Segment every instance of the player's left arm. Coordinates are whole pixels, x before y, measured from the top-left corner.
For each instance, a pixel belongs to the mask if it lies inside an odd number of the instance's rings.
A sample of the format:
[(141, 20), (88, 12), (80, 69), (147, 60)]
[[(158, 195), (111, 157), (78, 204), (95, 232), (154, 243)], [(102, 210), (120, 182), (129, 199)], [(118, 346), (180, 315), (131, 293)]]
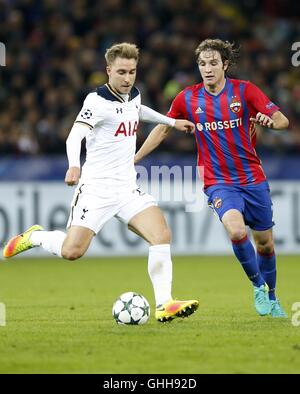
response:
[(247, 82), (245, 89), (245, 98), (246, 102), (250, 109), (251, 116), (249, 120), (257, 124), (266, 127), (278, 130), (288, 128), (289, 122), (285, 115), (279, 110), (280, 108), (269, 99), (257, 86), (250, 82)]
[(280, 111), (276, 111), (270, 116), (267, 115), (260, 112), (257, 113), (255, 118), (251, 117), (250, 120), (251, 121), (262, 126), (270, 128), (277, 130), (286, 129), (289, 125), (289, 121), (285, 115), (281, 112)]

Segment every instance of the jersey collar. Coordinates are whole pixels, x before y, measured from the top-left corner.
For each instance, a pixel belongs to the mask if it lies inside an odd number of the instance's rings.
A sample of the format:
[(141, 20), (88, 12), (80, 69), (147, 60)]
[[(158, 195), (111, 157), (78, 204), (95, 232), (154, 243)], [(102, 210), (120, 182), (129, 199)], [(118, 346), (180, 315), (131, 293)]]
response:
[[(101, 86), (96, 89), (97, 94), (107, 100), (112, 101), (117, 101), (123, 103), (127, 101), (114, 89), (112, 87), (109, 83), (105, 83), (107, 84)], [(134, 86), (133, 86), (129, 94), (128, 101), (130, 101), (140, 94), (138, 89)]]
[(123, 103), (125, 102), (125, 99), (114, 89), (113, 88), (109, 83), (106, 83), (105, 85), (111, 94), (116, 98), (117, 98), (117, 100)]
[(226, 79), (225, 84), (222, 90), (216, 95), (213, 94), (207, 91), (203, 83), (204, 92), (208, 95), (212, 97), (216, 97), (215, 98), (220, 96), (227, 88), (228, 84), (229, 83), (228, 78), (224, 78)]

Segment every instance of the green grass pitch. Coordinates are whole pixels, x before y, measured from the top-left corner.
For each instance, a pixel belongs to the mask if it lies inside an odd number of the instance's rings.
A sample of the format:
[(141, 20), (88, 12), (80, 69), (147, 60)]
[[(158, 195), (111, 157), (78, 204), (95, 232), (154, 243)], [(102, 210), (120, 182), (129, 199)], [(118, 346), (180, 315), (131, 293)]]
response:
[[(146, 257), (82, 259), (76, 262), (68, 262), (57, 259), (18, 259), (0, 262), (0, 301), (6, 305), (7, 325), (0, 328), (0, 373), (246, 373), (300, 373), (300, 326), (293, 326), (291, 322), (291, 307), (294, 302), (300, 302), (300, 256), (279, 256), (278, 261), (278, 291), (282, 304), (290, 317), (284, 320), (257, 316), (253, 304), (252, 288), (234, 257), (195, 257), (174, 257), (174, 269), (173, 292), (175, 297), (183, 299), (192, 298), (200, 299), (200, 306), (197, 312), (188, 319), (178, 319), (166, 324), (157, 323), (154, 318), (154, 301), (151, 284), (148, 278)], [(132, 290), (142, 293), (150, 301), (152, 316), (145, 326), (117, 326), (111, 315), (112, 304), (121, 293)]]

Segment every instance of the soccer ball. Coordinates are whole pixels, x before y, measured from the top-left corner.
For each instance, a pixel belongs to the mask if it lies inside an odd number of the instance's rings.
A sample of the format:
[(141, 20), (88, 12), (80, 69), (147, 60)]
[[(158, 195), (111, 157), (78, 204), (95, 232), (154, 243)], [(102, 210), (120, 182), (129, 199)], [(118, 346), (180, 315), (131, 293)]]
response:
[(119, 296), (113, 305), (112, 314), (116, 322), (119, 324), (138, 325), (145, 324), (148, 320), (150, 316), (150, 306), (148, 302), (145, 297), (137, 293), (133, 292), (126, 292)]

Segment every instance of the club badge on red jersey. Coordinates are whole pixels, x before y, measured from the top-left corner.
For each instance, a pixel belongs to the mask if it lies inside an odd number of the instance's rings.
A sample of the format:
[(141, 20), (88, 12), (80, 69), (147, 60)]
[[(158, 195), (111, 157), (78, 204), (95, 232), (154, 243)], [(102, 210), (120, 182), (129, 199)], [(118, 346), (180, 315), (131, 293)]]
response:
[(233, 96), (230, 104), (230, 108), (233, 113), (238, 113), (241, 109), (242, 105), (240, 100), (239, 97), (235, 96)]
[(214, 208), (217, 209), (221, 207), (222, 203), (222, 199), (218, 197), (216, 197), (213, 201)]

